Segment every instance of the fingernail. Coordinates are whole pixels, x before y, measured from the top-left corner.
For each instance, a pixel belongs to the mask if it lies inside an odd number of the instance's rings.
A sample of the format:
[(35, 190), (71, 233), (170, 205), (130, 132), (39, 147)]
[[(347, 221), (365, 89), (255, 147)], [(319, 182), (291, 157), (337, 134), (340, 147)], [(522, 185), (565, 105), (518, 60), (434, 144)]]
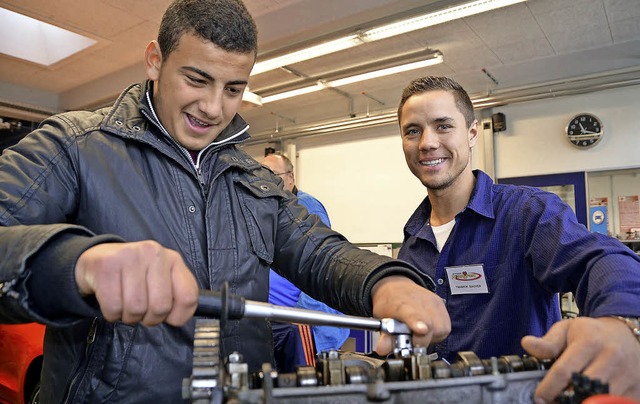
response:
[(426, 333), (428, 330), (427, 324), (422, 321), (417, 321), (415, 325), (418, 331), (421, 331)]
[(546, 401), (542, 398), (538, 397), (534, 399), (535, 404), (546, 404)]

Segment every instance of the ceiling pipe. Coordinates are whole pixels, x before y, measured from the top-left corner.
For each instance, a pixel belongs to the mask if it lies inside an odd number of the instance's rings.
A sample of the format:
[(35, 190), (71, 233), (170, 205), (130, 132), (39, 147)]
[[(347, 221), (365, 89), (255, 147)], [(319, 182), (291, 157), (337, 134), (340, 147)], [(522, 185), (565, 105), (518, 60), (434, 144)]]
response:
[[(482, 94), (471, 95), (471, 99), (476, 110), (480, 110), (510, 104), (566, 96), (576, 95), (617, 88), (640, 85), (640, 70), (636, 68), (635, 70), (624, 70), (617, 73), (608, 73), (604, 75), (585, 76), (580, 78), (551, 82), (535, 86), (507, 89), (500, 91), (493, 91), (490, 95)], [(246, 144), (249, 145), (281, 140), (322, 135), (389, 124), (397, 124), (397, 111), (395, 108), (366, 116), (318, 122), (303, 125), (293, 126), (275, 132), (272, 130), (254, 133)]]

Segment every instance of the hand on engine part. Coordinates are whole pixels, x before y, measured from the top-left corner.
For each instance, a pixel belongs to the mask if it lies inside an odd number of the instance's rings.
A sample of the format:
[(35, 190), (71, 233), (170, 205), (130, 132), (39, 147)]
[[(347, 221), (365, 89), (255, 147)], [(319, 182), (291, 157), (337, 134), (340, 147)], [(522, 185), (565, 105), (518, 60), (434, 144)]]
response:
[(621, 320), (610, 317), (595, 318), (579, 317), (574, 319), (564, 320), (553, 325), (546, 335), (540, 338), (525, 336), (522, 340), (522, 346), (530, 355), (543, 359), (557, 358), (535, 391), (536, 403), (550, 403), (569, 385), (573, 373), (579, 372), (592, 380), (596, 379), (609, 385), (609, 392), (614, 395), (618, 395), (640, 400), (640, 344), (626, 324)]
[[(403, 322), (410, 328), (413, 334), (412, 345), (417, 346), (427, 346), (431, 343), (441, 341), (448, 336), (451, 330), (451, 322), (445, 306), (441, 298), (407, 278), (399, 276), (391, 276), (378, 281), (372, 290), (373, 312), (375, 318), (393, 318)], [(381, 355), (385, 355), (394, 349), (394, 338), (383, 333), (379, 339), (376, 348), (376, 352)]]
[(75, 277), (80, 293), (85, 296), (95, 295), (105, 319), (109, 321), (120, 320), (127, 324), (140, 323), (150, 326), (165, 322), (171, 325), (179, 326), (187, 322), (193, 315), (196, 309), (198, 300), (198, 287), (194, 277), (178, 252), (165, 248), (155, 241), (142, 241), (127, 243), (110, 243), (100, 244), (87, 250), (80, 256), (76, 265)]

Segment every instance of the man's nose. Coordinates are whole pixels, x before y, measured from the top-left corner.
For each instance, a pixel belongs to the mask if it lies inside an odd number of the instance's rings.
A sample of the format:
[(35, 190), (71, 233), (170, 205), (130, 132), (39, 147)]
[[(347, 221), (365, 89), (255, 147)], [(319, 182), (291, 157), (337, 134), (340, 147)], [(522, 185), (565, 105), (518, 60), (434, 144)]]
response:
[(206, 97), (199, 103), (199, 107), (202, 113), (210, 120), (216, 120), (222, 114), (223, 96), (223, 92), (217, 89), (208, 93)]

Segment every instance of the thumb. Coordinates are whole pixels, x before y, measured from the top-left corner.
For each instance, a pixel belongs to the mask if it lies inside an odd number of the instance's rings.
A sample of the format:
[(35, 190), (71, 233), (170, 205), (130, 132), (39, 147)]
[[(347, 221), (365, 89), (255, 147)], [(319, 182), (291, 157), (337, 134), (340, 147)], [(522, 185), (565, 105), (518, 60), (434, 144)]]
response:
[(376, 353), (381, 356), (384, 356), (390, 353), (393, 349), (393, 339), (390, 335), (385, 333), (381, 333), (375, 348)]
[(568, 328), (570, 320), (566, 320), (555, 323), (543, 337), (526, 336), (522, 338), (521, 343), (522, 347), (532, 356), (543, 359), (549, 359), (558, 357), (562, 351), (566, 348)]

